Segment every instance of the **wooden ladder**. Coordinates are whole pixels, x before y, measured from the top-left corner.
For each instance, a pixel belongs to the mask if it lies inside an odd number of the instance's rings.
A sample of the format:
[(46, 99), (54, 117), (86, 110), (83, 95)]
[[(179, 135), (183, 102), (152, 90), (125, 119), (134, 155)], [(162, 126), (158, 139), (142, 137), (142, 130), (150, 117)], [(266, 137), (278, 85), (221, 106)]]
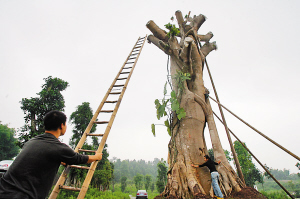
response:
[[(93, 116), (80, 140), (75, 148), (75, 152), (95, 152), (102, 153), (104, 147), (117, 112), (126, 89), (129, 81), (139, 57), (145, 42), (147, 36), (138, 39), (126, 60), (117, 75), (104, 97), (97, 110)], [(83, 199), (85, 196), (92, 178), (97, 165), (99, 161), (94, 161), (96, 162), (91, 163), (90, 167), (81, 166), (73, 165), (69, 165), (66, 167), (58, 180), (49, 197), (49, 199), (56, 199), (61, 189), (69, 190), (74, 191), (79, 191), (78, 199)], [(68, 174), (71, 168), (88, 169), (88, 172), (81, 188), (77, 188), (64, 185)], [(82, 147), (86, 140), (87, 136), (101, 136), (102, 138), (97, 151), (94, 151), (82, 149)], [(90, 132), (94, 124), (107, 125), (103, 134), (91, 134)], [(98, 116), (100, 113), (105, 114), (110, 113), (111, 115), (109, 121), (97, 121)], [(105, 104), (115, 105), (113, 110), (101, 110)], [(113, 96), (118, 96), (118, 100), (109, 100)]]

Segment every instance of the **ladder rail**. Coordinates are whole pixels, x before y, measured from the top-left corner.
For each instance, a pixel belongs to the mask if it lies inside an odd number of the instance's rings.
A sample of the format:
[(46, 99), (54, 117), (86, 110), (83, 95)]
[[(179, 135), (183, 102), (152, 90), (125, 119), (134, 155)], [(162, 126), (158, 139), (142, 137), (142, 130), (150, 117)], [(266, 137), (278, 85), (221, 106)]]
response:
[[(100, 153), (102, 152), (104, 147), (113, 123), (117, 112), (121, 103), (123, 97), (130, 79), (134, 69), (137, 62), (142, 49), (144, 45), (146, 39), (144, 39), (144, 41), (136, 59), (131, 70), (125, 83), (114, 110), (111, 116), (111, 118), (107, 126), (98, 148), (97, 152)], [(98, 161), (96, 161), (91, 164), (91, 168), (88, 172), (85, 179), (80, 192), (77, 198), (78, 199), (83, 199), (86, 193), (93, 175), (95, 170), (98, 163)], [(128, 59), (132, 53), (133, 50), (132, 50), (124, 63), (122, 67), (122, 69), (124, 68)], [(119, 73), (121, 73), (122, 70), (121, 69)], [(140, 38), (139, 38), (137, 42), (136, 43), (138, 42)]]
[[(111, 92), (115, 86), (116, 82), (121, 79), (122, 80), (127, 79), (123, 87), (119, 97), (116, 103), (115, 107), (102, 138), (98, 148), (97, 153), (102, 153), (109, 133), (117, 112), (126, 89), (130, 79), (143, 47), (146, 39), (146, 35), (144, 38), (139, 38), (132, 49), (127, 58), (123, 64), (116, 77), (109, 88), (95, 113), (89, 123), (86, 129), (76, 147), (74, 151), (79, 152), (87, 138), (91, 134), (89, 134), (99, 115)], [(78, 196), (78, 199), (84, 198), (97, 165), (99, 161), (91, 162), (90, 168), (87, 174)], [(61, 188), (65, 182), (68, 174), (70, 172), (71, 166), (68, 165), (64, 170), (53, 189), (48, 199), (56, 199), (58, 195)], [(135, 60), (129, 74), (127, 78), (119, 78), (122, 72), (127, 64), (129, 59)], [(142, 41), (142, 45), (139, 48), (139, 52), (133, 55), (137, 57), (132, 58), (133, 52), (136, 48), (137, 44)], [(79, 190), (76, 188), (77, 192)]]

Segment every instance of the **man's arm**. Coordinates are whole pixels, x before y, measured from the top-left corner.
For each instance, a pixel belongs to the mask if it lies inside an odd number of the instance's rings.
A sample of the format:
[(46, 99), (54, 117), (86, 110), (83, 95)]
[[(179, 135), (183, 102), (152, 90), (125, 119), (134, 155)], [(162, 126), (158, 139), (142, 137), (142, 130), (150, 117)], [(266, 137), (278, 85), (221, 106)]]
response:
[(99, 162), (102, 158), (102, 153), (97, 153), (94, 155), (88, 155), (89, 157), (88, 161), (87, 162), (87, 163), (91, 163), (98, 160)]
[(202, 167), (206, 166), (206, 161), (205, 163), (201, 165), (197, 165), (191, 164), (191, 166), (196, 168), (197, 167)]

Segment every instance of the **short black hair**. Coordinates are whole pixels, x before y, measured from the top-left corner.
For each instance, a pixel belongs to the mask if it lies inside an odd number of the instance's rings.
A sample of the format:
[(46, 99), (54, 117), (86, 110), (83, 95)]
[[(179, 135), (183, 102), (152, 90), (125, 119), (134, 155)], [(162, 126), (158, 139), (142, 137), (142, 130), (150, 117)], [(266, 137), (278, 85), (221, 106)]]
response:
[(54, 110), (47, 113), (44, 118), (44, 124), (45, 130), (51, 131), (55, 131), (60, 128), (61, 128), (61, 124), (65, 124), (67, 118), (65, 114), (59, 111)]
[(212, 159), (207, 155), (203, 156), (208, 160)]

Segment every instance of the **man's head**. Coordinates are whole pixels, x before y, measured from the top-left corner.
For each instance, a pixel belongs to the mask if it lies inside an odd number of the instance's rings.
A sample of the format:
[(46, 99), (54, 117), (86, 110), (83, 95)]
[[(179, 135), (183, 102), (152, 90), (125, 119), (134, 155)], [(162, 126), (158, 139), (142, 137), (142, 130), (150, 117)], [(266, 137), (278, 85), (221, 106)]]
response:
[[(63, 113), (59, 111), (51, 111), (47, 113), (44, 118), (44, 122), (45, 130), (48, 131), (55, 131), (59, 129), (63, 129), (61, 130), (65, 131), (66, 125), (66, 115)], [(63, 133), (64, 135), (64, 132)]]
[(207, 161), (211, 158), (207, 155), (204, 156), (204, 161)]

